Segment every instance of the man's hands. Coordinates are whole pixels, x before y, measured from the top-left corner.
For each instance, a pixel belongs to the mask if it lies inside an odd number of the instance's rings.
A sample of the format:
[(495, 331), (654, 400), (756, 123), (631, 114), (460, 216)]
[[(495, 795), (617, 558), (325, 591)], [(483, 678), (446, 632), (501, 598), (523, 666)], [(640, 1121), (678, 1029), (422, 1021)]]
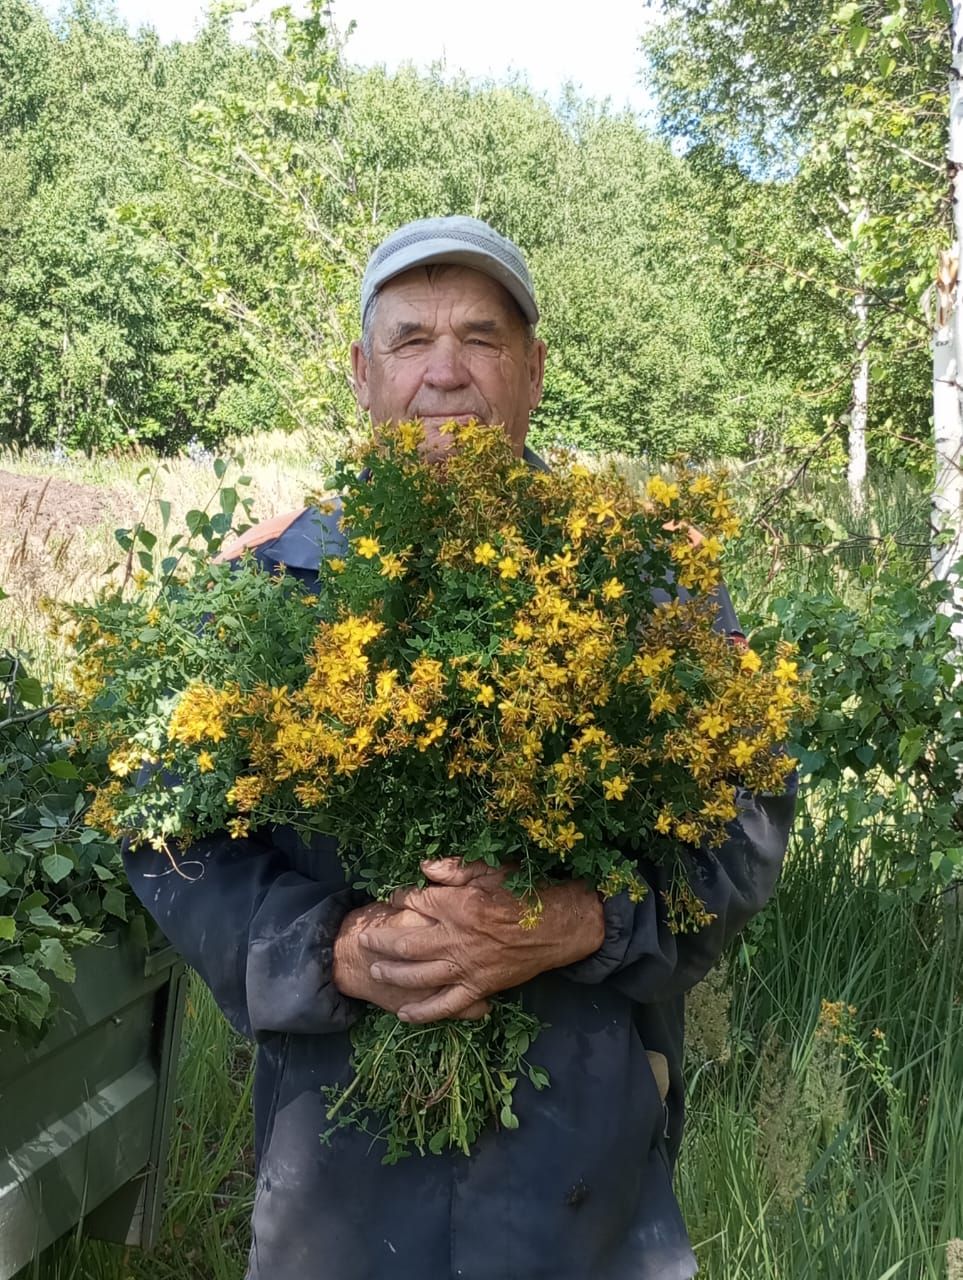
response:
[[(410, 930), (428, 926), (433, 922), (421, 914), (382, 903), (372, 903), (347, 913), (334, 943), (333, 975), (335, 986), (344, 994), (374, 1004), (390, 1012), (397, 1013), (400, 1007), (414, 999), (428, 999), (438, 994), (437, 988), (427, 987), (415, 994), (410, 987), (397, 987), (393, 983), (372, 977), (371, 969), (379, 954), (371, 950), (361, 938), (378, 937), (381, 932), (396, 929)], [(456, 1016), (473, 1019), (484, 1017), (490, 1007), (486, 1000), (475, 1000)]]
[(478, 864), (464, 865), (457, 858), (424, 863), (422, 869), (431, 883), (425, 888), (398, 891), (389, 906), (374, 903), (349, 914), (335, 945), (335, 982), (345, 994), (356, 995), (397, 1013), (402, 1020), (420, 1023), (439, 1019), (484, 1016), (489, 995), (523, 983), (542, 972), (574, 962), (597, 950), (604, 940), (604, 917), (600, 898), (584, 881), (539, 890), (543, 911), (536, 927), (524, 930), (519, 922), (524, 909), (519, 899), (503, 887), (506, 870)]

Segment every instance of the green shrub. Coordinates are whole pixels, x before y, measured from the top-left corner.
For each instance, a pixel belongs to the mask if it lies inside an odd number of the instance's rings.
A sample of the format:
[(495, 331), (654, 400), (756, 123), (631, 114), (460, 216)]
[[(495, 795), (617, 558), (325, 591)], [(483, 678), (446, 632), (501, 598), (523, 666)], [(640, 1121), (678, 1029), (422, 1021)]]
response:
[[(89, 801), (88, 788), (103, 777), (105, 762), (72, 750), (69, 739), (53, 724), (52, 707), (40, 682), (28, 675), (19, 657), (0, 654), (0, 884), (0, 1031), (12, 1030), (32, 1041), (42, 1036), (57, 1005), (48, 979), (73, 980), (72, 950), (95, 941), (103, 927), (128, 921), (130, 902), (118, 847), (84, 821)], [(142, 917), (135, 916), (130, 926), (144, 935)]]

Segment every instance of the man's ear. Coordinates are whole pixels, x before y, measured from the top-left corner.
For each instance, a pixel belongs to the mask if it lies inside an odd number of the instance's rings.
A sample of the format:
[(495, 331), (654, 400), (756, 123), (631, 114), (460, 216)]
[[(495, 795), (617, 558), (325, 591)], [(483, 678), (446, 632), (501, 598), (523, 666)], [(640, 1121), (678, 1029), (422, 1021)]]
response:
[(530, 409), (534, 410), (540, 402), (543, 392), (546, 354), (546, 344), (540, 340), (534, 340), (528, 354), (528, 367), (530, 383)]
[(353, 380), (355, 396), (360, 408), (366, 411), (370, 408), (370, 392), (368, 382), (368, 362), (361, 343), (356, 341), (351, 344), (351, 357)]

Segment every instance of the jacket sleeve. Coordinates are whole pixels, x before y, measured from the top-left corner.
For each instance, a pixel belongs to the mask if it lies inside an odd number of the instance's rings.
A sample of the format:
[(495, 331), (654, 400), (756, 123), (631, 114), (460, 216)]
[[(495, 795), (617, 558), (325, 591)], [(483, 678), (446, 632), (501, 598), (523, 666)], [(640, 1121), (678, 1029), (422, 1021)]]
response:
[(689, 885), (715, 919), (697, 932), (673, 933), (669, 927), (663, 893), (668, 886), (666, 869), (642, 858), (639, 868), (651, 891), (636, 905), (623, 893), (604, 902), (606, 933), (602, 947), (591, 956), (558, 971), (573, 981), (583, 983), (610, 983), (636, 1002), (649, 1003), (684, 993), (700, 981), (718, 960), (729, 943), (769, 899), (775, 887), (786, 850), (796, 799), (796, 777), (792, 775), (782, 795), (754, 795), (744, 791), (739, 797), (740, 817), (730, 824), (730, 833), (724, 844), (714, 850), (694, 852), (685, 867)]
[(339, 993), (332, 980), (333, 944), (345, 914), (364, 900), (355, 890), (317, 882), (292, 870), (281, 852), (259, 838), (234, 839), (220, 834), (198, 841), (175, 861), (145, 845), (134, 851), (125, 845), (124, 860), (131, 887), (171, 942), (205, 981), (222, 1011), (239, 1032), (254, 1040), (273, 1033), (314, 1034), (343, 1031), (355, 1021), (364, 1005)]

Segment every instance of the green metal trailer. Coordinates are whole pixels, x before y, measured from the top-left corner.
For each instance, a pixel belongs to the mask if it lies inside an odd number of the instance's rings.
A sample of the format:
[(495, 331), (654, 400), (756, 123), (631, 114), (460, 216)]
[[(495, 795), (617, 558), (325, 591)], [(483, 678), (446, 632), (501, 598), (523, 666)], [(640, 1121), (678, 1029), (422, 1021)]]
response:
[(61, 1008), (50, 1031), (35, 1048), (25, 1048), (9, 1034), (0, 1035), (0, 1280), (9, 1280), (60, 1236), (79, 1227), (90, 1236), (150, 1248), (158, 1233), (185, 985), (185, 968), (171, 948), (162, 945), (146, 953), (123, 937), (110, 937), (75, 954), (77, 981), (59, 988)]

